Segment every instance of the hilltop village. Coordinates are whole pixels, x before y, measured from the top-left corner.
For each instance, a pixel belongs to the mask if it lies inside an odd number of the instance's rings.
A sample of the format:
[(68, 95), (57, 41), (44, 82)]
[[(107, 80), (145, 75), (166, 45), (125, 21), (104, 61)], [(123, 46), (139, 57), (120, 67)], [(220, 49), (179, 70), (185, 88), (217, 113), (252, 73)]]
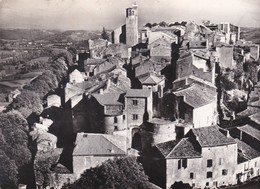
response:
[(216, 24), (206, 21), (201, 24), (197, 24), (193, 22), (165, 25), (161, 24), (157, 25), (147, 24), (143, 27), (138, 27), (138, 7), (136, 4), (126, 10), (125, 24), (111, 32), (111, 40), (99, 39), (88, 39), (88, 51), (78, 49), (74, 64), (68, 70), (68, 81), (59, 86), (60, 93), (48, 95), (46, 99), (46, 106), (42, 112), (39, 119), (33, 126), (29, 134), (37, 146), (34, 163), (35, 181), (38, 188), (43, 188), (42, 176), (37, 168), (44, 157), (46, 161), (52, 159), (53, 164), (48, 187), (53, 188), (60, 188), (66, 183), (71, 183), (77, 180), (85, 170), (99, 166), (107, 160), (129, 156), (137, 158), (142, 164), (150, 182), (161, 188), (170, 188), (177, 182), (187, 183), (194, 188), (214, 188), (239, 184), (252, 179), (260, 175), (260, 123), (259, 98), (260, 84), (259, 45), (240, 39), (240, 28), (228, 22), (224, 22)]

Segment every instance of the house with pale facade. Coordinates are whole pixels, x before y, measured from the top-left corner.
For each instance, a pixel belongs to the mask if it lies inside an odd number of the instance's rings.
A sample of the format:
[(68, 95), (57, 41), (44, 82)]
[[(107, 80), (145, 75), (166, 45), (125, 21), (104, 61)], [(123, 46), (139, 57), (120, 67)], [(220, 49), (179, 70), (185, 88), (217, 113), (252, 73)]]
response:
[(173, 82), (173, 89), (174, 113), (176, 119), (184, 120), (184, 122), (193, 124), (193, 127), (196, 128), (213, 125), (217, 124), (217, 93), (213, 84), (209, 82), (206, 82), (196, 77), (190, 76)]
[(191, 186), (197, 188), (213, 188), (237, 183), (236, 177), (237, 155), (237, 145), (234, 139), (227, 135), (226, 137), (219, 129), (217, 126), (211, 126), (209, 127), (204, 127), (190, 130), (187, 134), (186, 137), (181, 139), (158, 144), (155, 145), (154, 157), (153, 169), (160, 171), (159, 175), (165, 184), (163, 187), (168, 189), (176, 182), (180, 182), (187, 183)]
[(110, 159), (119, 158), (126, 155), (127, 148), (126, 147), (126, 137), (115, 135), (98, 134), (86, 133), (78, 133), (77, 136), (75, 143), (75, 147), (72, 155), (73, 159), (73, 173), (75, 174), (76, 178), (79, 178), (82, 173), (87, 169), (89, 169), (100, 165), (106, 161)]

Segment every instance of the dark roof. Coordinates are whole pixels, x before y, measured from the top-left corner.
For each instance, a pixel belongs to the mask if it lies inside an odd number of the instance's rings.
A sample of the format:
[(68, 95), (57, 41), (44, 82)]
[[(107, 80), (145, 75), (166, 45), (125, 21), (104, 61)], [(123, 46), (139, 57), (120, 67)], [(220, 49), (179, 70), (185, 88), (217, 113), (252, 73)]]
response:
[(125, 137), (121, 136), (113, 135), (97, 134), (93, 134), (79, 133), (78, 132), (76, 141), (76, 145), (73, 152), (73, 156), (85, 156), (83, 155), (90, 156), (92, 155), (103, 156), (125, 155), (126, 154), (125, 149), (126, 151), (126, 141)]
[(243, 125), (245, 126), (237, 127), (237, 129), (247, 134), (260, 141), (260, 130), (259, 130), (255, 128), (250, 125)]
[(99, 104), (103, 106), (108, 105), (123, 105), (122, 103), (118, 101), (120, 97), (121, 93), (107, 93), (103, 94), (93, 94), (92, 96), (97, 100)]
[(156, 146), (161, 153), (162, 153), (164, 157), (168, 159), (173, 158), (197, 158), (201, 157), (200, 148), (199, 144), (194, 140), (193, 141), (187, 138), (184, 138), (179, 141), (175, 140), (176, 141), (170, 141), (165, 143), (157, 144)]
[(234, 139), (238, 146), (238, 157), (239, 155), (238, 160), (239, 160), (238, 163), (241, 163), (246, 161), (249, 160), (256, 158), (260, 156), (260, 152), (254, 149), (250, 146), (242, 141), (238, 139)]
[(209, 147), (222, 146), (226, 145), (235, 144), (235, 142), (233, 138), (227, 137), (219, 131), (218, 127), (216, 126), (207, 126), (209, 127), (204, 127), (193, 129), (191, 129), (191, 131), (197, 139), (201, 147)]
[(125, 97), (136, 97), (145, 98), (151, 96), (152, 92), (151, 94), (151, 90), (147, 89), (129, 89), (126, 94)]
[(216, 92), (211, 90), (207, 90), (207, 89), (197, 84), (194, 83), (190, 85), (185, 87), (185, 88), (178, 89), (174, 91), (173, 92), (174, 95), (180, 97), (184, 97), (184, 102), (191, 106), (191, 107), (196, 108), (201, 107), (210, 103), (216, 99)]
[(160, 143), (155, 145), (157, 148), (161, 153), (164, 157), (168, 157), (167, 156), (180, 141), (181, 140), (171, 140), (173, 141), (169, 141), (162, 143)]

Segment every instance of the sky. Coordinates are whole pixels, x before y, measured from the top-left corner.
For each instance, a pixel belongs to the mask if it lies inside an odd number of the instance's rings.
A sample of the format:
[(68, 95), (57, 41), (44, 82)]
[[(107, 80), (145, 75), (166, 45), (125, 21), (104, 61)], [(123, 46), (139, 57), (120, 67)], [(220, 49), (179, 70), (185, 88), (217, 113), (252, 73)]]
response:
[[(130, 7), (134, 2), (134, 0), (0, 0), (0, 28), (35, 28), (40, 29), (79, 30), (101, 30), (103, 26), (108, 29), (114, 29), (124, 24), (125, 22), (125, 8)], [(215, 23), (223, 21), (228, 21), (239, 26), (256, 27), (260, 27), (260, 0), (137, 0), (139, 15), (139, 26), (141, 26), (148, 22), (153, 23), (163, 21), (169, 22), (184, 21), (192, 21), (199, 22), (202, 20), (210, 20)]]

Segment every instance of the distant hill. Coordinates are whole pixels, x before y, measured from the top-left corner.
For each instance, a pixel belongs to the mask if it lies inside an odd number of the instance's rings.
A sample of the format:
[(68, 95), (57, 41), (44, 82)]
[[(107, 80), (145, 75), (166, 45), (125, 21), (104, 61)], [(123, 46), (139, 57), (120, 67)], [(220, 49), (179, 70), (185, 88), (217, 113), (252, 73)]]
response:
[(51, 30), (30, 29), (1, 29), (0, 27), (0, 39), (17, 40), (17, 39), (38, 40), (62, 41), (81, 41), (100, 37), (101, 32), (97, 31), (76, 30), (72, 30), (61, 32), (63, 31)]
[(48, 39), (51, 41), (81, 41), (91, 39), (99, 38), (101, 34), (102, 33), (98, 31), (94, 31), (78, 30), (69, 30), (64, 32), (58, 33), (56, 34), (47, 38)]
[(0, 27), (0, 39), (16, 40), (19, 39), (36, 40), (44, 39), (47, 37), (53, 36), (54, 35), (60, 32), (53, 30), (47, 30), (29, 29), (1, 29)]
[(247, 40), (248, 41), (252, 41), (252, 42), (260, 45), (260, 28), (254, 28), (246, 27), (242, 27), (241, 30), (241, 34), (240, 38), (243, 39)]

